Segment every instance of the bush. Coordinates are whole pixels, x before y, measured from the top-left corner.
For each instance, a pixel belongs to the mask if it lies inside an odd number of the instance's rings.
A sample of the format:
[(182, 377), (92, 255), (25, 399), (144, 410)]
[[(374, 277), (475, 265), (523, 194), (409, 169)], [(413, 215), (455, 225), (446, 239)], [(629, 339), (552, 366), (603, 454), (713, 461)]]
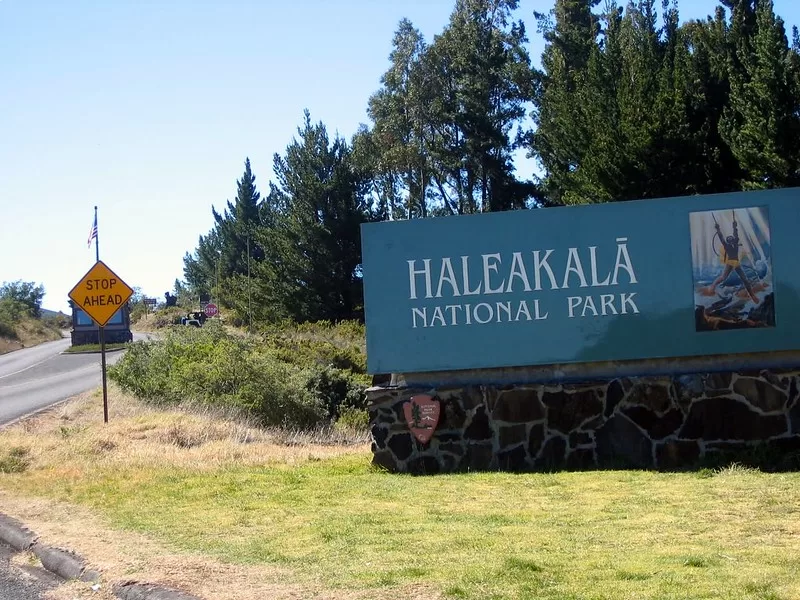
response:
[(368, 384), (363, 378), (343, 370), (329, 367), (311, 370), (306, 386), (307, 390), (313, 394), (323, 405), (329, 419), (334, 420), (339, 418), (342, 409), (365, 409), (365, 398), (364, 391)]
[(20, 322), (27, 311), (26, 307), (19, 302), (9, 298), (0, 298), (0, 336), (13, 339), (17, 339), (16, 325)]
[(155, 313), (152, 325), (153, 328), (158, 329), (169, 327), (175, 324), (179, 324), (181, 317), (185, 316), (187, 311), (185, 309), (175, 306), (177, 307), (166, 307), (159, 310)]
[(369, 412), (365, 409), (360, 409), (349, 407), (345, 407), (340, 411), (340, 415), (335, 424), (336, 429), (343, 431), (358, 432), (366, 432), (369, 428)]
[(6, 320), (0, 315), (0, 337), (12, 339), (17, 339), (17, 334), (14, 327), (13, 323)]
[(227, 334), (221, 326), (212, 322), (201, 328), (176, 328), (167, 333), (163, 341), (135, 342), (119, 362), (109, 369), (109, 376), (124, 389), (149, 402), (160, 404), (173, 404), (187, 402), (236, 408), (259, 420), (262, 424), (298, 428), (313, 428), (328, 419), (328, 412), (322, 400), (308, 383), (312, 374), (298, 366), (280, 361), (253, 341)]
[(26, 471), (30, 465), (29, 451), (26, 447), (10, 447), (4, 455), (0, 455), (0, 473), (22, 473)]

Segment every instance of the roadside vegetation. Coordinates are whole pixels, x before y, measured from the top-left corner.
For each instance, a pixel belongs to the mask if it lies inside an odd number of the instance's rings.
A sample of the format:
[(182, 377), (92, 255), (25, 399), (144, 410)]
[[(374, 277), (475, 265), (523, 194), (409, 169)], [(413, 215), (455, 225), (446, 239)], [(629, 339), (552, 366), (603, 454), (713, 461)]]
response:
[(133, 342), (119, 362), (109, 369), (109, 377), (126, 391), (154, 406), (173, 406), (188, 402), (217, 409), (233, 409), (246, 415), (263, 426), (278, 426), (290, 429), (311, 429), (337, 422), (343, 427), (367, 429), (364, 389), (371, 383), (366, 371), (363, 325), (355, 323), (272, 326), (258, 335), (250, 335), (224, 327), (220, 321), (210, 320), (201, 328), (179, 326), (163, 328), (158, 340)]
[(44, 287), (31, 282), (16, 281), (14, 282), (4, 282), (0, 287), (0, 355), (27, 346), (32, 346), (45, 341), (60, 339), (62, 330), (69, 327), (69, 319), (65, 314), (42, 310), (41, 303), (44, 293)]
[(425, 477), (388, 474), (371, 466), (367, 440), (329, 428), (302, 433), (268, 428), (209, 407), (151, 406), (110, 386), (110, 423), (103, 425), (100, 394), (91, 394), (9, 428), (0, 439), (1, 503), (53, 543), (70, 543), (94, 565), (102, 565), (105, 580), (141, 577), (180, 584), (187, 591), (218, 600), (264, 597), (283, 599), (313, 597), (347, 600), (384, 597), (470, 599), (588, 599), (592, 598), (786, 600), (800, 596), (797, 574), (800, 545), (800, 473), (769, 474), (738, 466), (684, 473), (607, 471), (526, 474), (478, 473)]

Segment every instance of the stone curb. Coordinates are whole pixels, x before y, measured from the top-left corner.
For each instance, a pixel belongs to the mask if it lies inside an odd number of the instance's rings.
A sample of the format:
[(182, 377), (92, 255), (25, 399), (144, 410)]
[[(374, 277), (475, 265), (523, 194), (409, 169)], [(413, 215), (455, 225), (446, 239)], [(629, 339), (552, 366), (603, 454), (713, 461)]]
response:
[(191, 595), (164, 587), (130, 581), (116, 584), (112, 588), (115, 595), (122, 600), (202, 600), (196, 596)]
[(35, 543), (36, 539), (35, 534), (23, 526), (19, 521), (1, 513), (0, 514), (0, 539), (18, 551), (26, 551)]
[[(66, 580), (78, 580), (91, 583), (99, 582), (101, 576), (98, 571), (87, 568), (84, 560), (75, 553), (51, 547), (38, 543), (38, 537), (18, 520), (0, 512), (0, 541), (19, 551), (29, 551), (38, 557), (46, 570)], [(152, 584), (144, 584), (133, 581), (125, 581), (112, 586), (113, 593), (122, 600), (202, 600), (201, 598), (168, 588)]]

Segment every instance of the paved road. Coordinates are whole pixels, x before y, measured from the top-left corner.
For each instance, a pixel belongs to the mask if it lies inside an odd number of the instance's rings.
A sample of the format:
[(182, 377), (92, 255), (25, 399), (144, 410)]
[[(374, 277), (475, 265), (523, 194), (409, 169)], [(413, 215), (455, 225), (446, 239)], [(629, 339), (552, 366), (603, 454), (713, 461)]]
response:
[(54, 576), (39, 568), (29, 568), (24, 571), (10, 563), (13, 550), (0, 542), (0, 597), (4, 600), (42, 600), (46, 591), (58, 586), (61, 582)]
[[(85, 354), (61, 354), (71, 344), (68, 338), (0, 355), (0, 425), (102, 385), (101, 358), (99, 353)], [(122, 351), (107, 352), (107, 364), (111, 365), (121, 358)], [(135, 334), (134, 339), (141, 338)]]

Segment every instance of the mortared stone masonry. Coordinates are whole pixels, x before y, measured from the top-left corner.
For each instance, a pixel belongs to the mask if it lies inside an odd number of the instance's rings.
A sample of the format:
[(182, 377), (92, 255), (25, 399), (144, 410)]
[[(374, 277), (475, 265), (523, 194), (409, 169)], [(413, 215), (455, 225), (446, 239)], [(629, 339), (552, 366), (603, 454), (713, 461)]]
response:
[[(781, 453), (800, 453), (800, 369), (723, 372), (675, 376), (627, 377), (585, 383), (493, 385), (471, 385), (433, 389), (422, 387), (375, 387), (368, 389), (373, 462), (393, 472), (424, 473), (494, 470), (523, 471), (607, 467), (672, 469), (690, 467), (719, 453), (763, 447)], [(403, 404), (416, 394), (429, 394), (441, 402), (441, 417), (433, 437), (424, 445), (414, 438), (404, 417)]]

